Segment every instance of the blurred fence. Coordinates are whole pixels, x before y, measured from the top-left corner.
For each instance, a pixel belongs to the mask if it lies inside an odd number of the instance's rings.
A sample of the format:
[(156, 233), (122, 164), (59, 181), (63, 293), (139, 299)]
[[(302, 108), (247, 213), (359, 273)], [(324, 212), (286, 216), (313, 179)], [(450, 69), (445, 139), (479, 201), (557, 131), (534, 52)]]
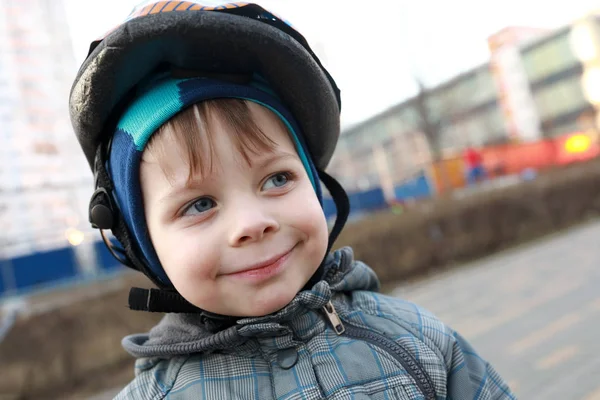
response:
[(5, 295), (20, 294), (49, 287), (68, 282), (74, 282), (92, 278), (114, 272), (122, 268), (105, 247), (103, 242), (96, 242), (89, 248), (92, 256), (89, 260), (95, 265), (82, 265), (77, 256), (75, 247), (60, 248), (49, 251), (30, 254), (7, 259), (0, 259), (0, 297)]
[[(389, 205), (385, 198), (384, 193), (381, 186), (373, 189), (365, 191), (348, 193), (350, 204), (351, 215), (355, 215), (388, 207)], [(431, 188), (428, 180), (424, 172), (418, 174), (414, 177), (394, 187), (394, 193), (396, 201), (400, 202), (413, 199), (425, 198), (431, 196)], [(332, 199), (326, 197), (324, 200), (324, 209), (326, 217), (329, 218), (336, 216), (336, 210), (335, 205)]]

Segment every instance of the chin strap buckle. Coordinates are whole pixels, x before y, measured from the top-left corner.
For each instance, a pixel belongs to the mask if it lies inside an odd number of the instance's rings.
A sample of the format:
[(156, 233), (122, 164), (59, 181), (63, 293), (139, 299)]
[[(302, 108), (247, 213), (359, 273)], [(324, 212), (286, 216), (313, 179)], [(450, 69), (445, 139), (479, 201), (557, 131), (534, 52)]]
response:
[(165, 289), (146, 289), (134, 287), (130, 289), (129, 298), (129, 309), (137, 311), (157, 312), (168, 313), (200, 313), (204, 311), (193, 305), (183, 298), (180, 294), (173, 290)]

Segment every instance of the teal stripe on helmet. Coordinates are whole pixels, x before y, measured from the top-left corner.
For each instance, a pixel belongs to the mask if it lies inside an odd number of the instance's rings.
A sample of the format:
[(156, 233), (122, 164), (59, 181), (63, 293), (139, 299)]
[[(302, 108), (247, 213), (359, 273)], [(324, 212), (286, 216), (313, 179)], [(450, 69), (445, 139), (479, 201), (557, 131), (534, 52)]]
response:
[[(181, 111), (184, 105), (179, 98), (179, 90), (178, 83), (184, 80), (165, 80), (160, 82), (145, 94), (140, 96), (126, 111), (121, 118), (116, 129), (121, 129), (130, 134), (138, 151), (142, 151), (148, 142), (153, 133), (167, 120), (177, 113)], [(149, 119), (149, 111), (153, 117)]]

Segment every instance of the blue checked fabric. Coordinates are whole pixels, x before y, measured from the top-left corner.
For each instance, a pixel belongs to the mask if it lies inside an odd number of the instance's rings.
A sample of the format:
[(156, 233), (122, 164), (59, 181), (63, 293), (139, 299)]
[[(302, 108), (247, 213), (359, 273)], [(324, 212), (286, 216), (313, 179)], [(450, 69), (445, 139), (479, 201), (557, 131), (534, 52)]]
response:
[(170, 399), (261, 399), (421, 399), (425, 398), (412, 376), (389, 352), (371, 343), (335, 333), (321, 309), (330, 299), (347, 327), (352, 325), (380, 333), (408, 350), (430, 377), (436, 392), (436, 399), (471, 400), (515, 399), (507, 385), (491, 366), (459, 335), (426, 311), (409, 302), (376, 293), (379, 283), (373, 271), (363, 263), (353, 260), (351, 249), (345, 248), (334, 253), (327, 267), (326, 278), (309, 290), (300, 292), (290, 304), (274, 315), (239, 320), (235, 325), (219, 329), (218, 322), (209, 323), (202, 316), (169, 314), (148, 334), (128, 336), (123, 342), (125, 348), (136, 357), (136, 377), (115, 399)]

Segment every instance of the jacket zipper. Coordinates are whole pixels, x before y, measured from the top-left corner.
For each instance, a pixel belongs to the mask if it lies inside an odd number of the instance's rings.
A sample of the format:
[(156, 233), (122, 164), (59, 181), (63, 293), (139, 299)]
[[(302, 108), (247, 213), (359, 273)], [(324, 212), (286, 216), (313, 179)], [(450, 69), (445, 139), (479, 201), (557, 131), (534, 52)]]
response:
[(367, 329), (355, 326), (347, 321), (344, 323), (337, 313), (331, 301), (329, 301), (323, 308), (328, 319), (337, 335), (341, 335), (345, 333), (349, 337), (367, 342), (384, 350), (393, 356), (409, 373), (427, 400), (435, 400), (436, 396), (435, 389), (429, 376), (425, 370), (421, 367), (412, 354), (402, 346), (380, 334)]

